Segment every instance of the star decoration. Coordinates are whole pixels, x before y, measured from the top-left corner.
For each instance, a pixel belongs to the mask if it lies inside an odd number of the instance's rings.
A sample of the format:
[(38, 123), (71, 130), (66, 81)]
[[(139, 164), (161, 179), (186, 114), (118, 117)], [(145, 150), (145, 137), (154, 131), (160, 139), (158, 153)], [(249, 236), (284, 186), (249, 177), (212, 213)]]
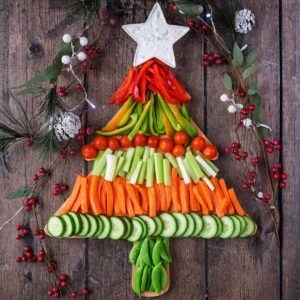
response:
[(123, 25), (122, 27), (126, 33), (132, 37), (138, 44), (134, 58), (133, 66), (137, 66), (152, 58), (156, 58), (160, 60), (171, 67), (175, 68), (176, 65), (173, 47), (174, 43), (176, 42), (189, 31), (188, 27), (167, 24), (159, 3), (156, 3), (151, 11), (147, 20), (145, 23)]

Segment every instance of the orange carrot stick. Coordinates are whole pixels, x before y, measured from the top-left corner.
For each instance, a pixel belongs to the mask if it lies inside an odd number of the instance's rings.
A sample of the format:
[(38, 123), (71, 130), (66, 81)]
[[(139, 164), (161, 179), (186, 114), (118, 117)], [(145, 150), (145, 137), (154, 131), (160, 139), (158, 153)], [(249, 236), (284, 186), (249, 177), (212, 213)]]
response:
[[(114, 200), (116, 204), (114, 205), (115, 213), (117, 214), (126, 215), (126, 202), (125, 195), (123, 179), (122, 181), (121, 178), (116, 178), (116, 179), (113, 183), (115, 199)], [(116, 211), (117, 209), (117, 213)]]
[(215, 188), (216, 200), (216, 204), (215, 208), (216, 214), (220, 217), (224, 216), (227, 212), (227, 204), (228, 206), (227, 200), (222, 191), (222, 190), (219, 185), (218, 180), (214, 177), (212, 177), (211, 180)]
[(80, 195), (81, 199), (81, 211), (83, 214), (88, 213), (89, 213), (89, 208), (88, 193), (87, 188), (88, 190), (88, 179), (86, 176), (85, 180), (82, 180), (81, 187), (81, 191)]
[(196, 198), (193, 191), (193, 187), (196, 185), (193, 182), (189, 184), (189, 195), (191, 211), (198, 211), (200, 210), (200, 206), (199, 203)]
[(209, 211), (214, 211), (214, 206), (212, 200), (210, 189), (208, 187), (205, 183), (204, 181), (200, 180), (199, 179), (198, 185), (201, 189), (204, 195), (205, 200), (207, 204), (207, 207)]
[(236, 212), (239, 214), (237, 215), (244, 216), (245, 214), (245, 212), (241, 206), (235, 193), (233, 188), (228, 189), (228, 192), (230, 196), (230, 199), (232, 203), (235, 208)]
[(113, 215), (114, 203), (114, 197), (113, 190), (111, 182), (104, 180), (104, 187), (106, 191), (106, 195), (107, 209), (107, 214), (108, 216), (112, 216)]
[(182, 180), (180, 180), (179, 185), (180, 194), (181, 204), (181, 212), (184, 213), (188, 213), (190, 212), (189, 197), (189, 186), (185, 184), (186, 183)]
[(193, 188), (193, 192), (197, 200), (200, 204), (201, 205), (202, 211), (204, 215), (208, 215), (209, 213), (209, 211), (207, 207), (203, 197), (200, 194), (200, 190), (201, 190), (199, 186), (195, 185)]
[(149, 204), (148, 196), (146, 188), (142, 186), (138, 185), (135, 186), (141, 196), (142, 200), (142, 204), (141, 204), (143, 212), (146, 214), (148, 214)]
[(141, 206), (139, 202), (138, 192), (136, 191), (134, 186), (128, 183), (126, 183), (126, 189), (129, 195), (134, 207), (134, 210), (135, 214), (143, 214), (143, 211)]
[(160, 211), (161, 209), (161, 204), (160, 193), (158, 185), (156, 181), (154, 181), (155, 196), (156, 204), (156, 211)]
[(166, 197), (167, 203), (166, 211), (169, 211), (170, 209), (170, 208), (172, 201), (172, 188), (169, 186), (165, 186)]
[(117, 178), (112, 182), (113, 192), (115, 196), (114, 201), (114, 214), (119, 215), (121, 214), (121, 209), (119, 204), (120, 200), (119, 194), (118, 193), (118, 189), (120, 185)]
[(227, 198), (227, 202), (228, 204), (227, 209), (229, 214), (234, 214), (234, 207), (231, 201), (230, 202), (230, 197), (228, 192), (228, 188), (227, 187), (224, 179), (222, 178), (220, 179), (219, 180), (219, 184), (225, 197)]
[(165, 189), (163, 184), (158, 184), (159, 193), (161, 205), (161, 211), (167, 211), (167, 199)]
[(98, 195), (98, 188), (100, 181), (100, 177), (96, 176), (91, 176), (89, 180), (88, 193), (88, 197), (90, 201), (91, 207), (94, 215), (99, 215), (101, 212), (100, 201)]
[(172, 185), (171, 187), (172, 191), (172, 200), (175, 212), (181, 212), (181, 206), (180, 201), (178, 197), (178, 190), (179, 192), (178, 185), (178, 177), (176, 168), (173, 167), (172, 170), (172, 181), (171, 179)]
[(107, 213), (107, 202), (106, 198), (107, 198), (106, 190), (104, 186), (104, 180), (103, 183), (101, 190), (101, 194), (100, 203), (102, 213), (105, 214)]
[(128, 216), (131, 218), (135, 216), (134, 208), (133, 207), (132, 202), (128, 193), (126, 193), (126, 205)]
[(155, 188), (153, 187), (148, 187), (147, 190), (149, 202), (149, 216), (151, 217), (155, 217), (156, 215), (156, 205), (155, 192)]

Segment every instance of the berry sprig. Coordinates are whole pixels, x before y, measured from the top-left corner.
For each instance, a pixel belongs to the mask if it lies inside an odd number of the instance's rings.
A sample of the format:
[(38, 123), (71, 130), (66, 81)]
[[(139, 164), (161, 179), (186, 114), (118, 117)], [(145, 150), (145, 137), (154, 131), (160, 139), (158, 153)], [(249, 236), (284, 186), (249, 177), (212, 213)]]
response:
[(226, 61), (220, 54), (221, 53), (215, 52), (217, 53), (205, 53), (202, 55), (203, 59), (202, 65), (205, 67), (207, 67), (213, 65), (220, 65)]

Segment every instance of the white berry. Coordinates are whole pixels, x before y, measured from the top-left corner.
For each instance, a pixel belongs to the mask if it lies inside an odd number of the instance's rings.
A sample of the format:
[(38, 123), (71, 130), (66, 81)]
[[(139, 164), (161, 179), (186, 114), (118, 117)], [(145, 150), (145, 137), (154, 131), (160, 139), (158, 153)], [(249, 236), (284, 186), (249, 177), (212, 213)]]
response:
[(229, 98), (227, 94), (223, 94), (220, 96), (220, 100), (223, 102), (225, 102), (229, 100)]
[(249, 118), (247, 118), (243, 120), (243, 124), (246, 128), (250, 128), (248, 127), (252, 126), (252, 120)]
[(81, 46), (86, 46), (88, 43), (88, 39), (85, 37), (80, 37), (79, 42)]
[(87, 57), (87, 56), (84, 52), (80, 52), (77, 54), (77, 58), (81, 61), (84, 61)]
[(70, 56), (66, 55), (63, 55), (61, 59), (61, 62), (66, 65), (70, 64), (71, 60)]
[(233, 105), (229, 105), (228, 108), (228, 112), (231, 113), (235, 113), (237, 110), (235, 106)]
[(72, 39), (72, 36), (69, 34), (64, 34), (63, 37), (63, 41), (66, 43), (70, 43)]

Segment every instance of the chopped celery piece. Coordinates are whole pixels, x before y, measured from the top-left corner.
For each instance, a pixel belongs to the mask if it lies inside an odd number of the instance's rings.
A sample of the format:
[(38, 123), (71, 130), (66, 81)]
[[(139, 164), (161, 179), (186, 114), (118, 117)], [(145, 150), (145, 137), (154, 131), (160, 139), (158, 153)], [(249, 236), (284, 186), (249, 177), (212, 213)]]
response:
[(142, 164), (138, 179), (138, 184), (142, 184), (144, 182), (146, 175), (147, 160), (149, 156), (150, 152), (150, 149), (147, 145), (144, 150), (143, 158), (142, 160)]
[(215, 189), (213, 184), (211, 182), (207, 176), (203, 176), (201, 179), (205, 182), (212, 191)]
[(100, 172), (100, 177), (104, 178), (106, 173), (107, 165), (106, 161), (103, 169), (101, 173)]
[(153, 186), (154, 174), (154, 160), (153, 156), (150, 156), (147, 160), (147, 164), (146, 181), (146, 187), (151, 187)]
[(138, 177), (142, 164), (142, 160), (140, 159), (137, 163), (136, 168), (133, 173), (129, 181), (131, 185), (132, 184), (135, 185), (137, 181)]
[(136, 168), (137, 164), (139, 160), (140, 158), (141, 160), (142, 154), (143, 156), (144, 148), (142, 147), (136, 147), (135, 150), (133, 157), (131, 166), (128, 173), (127, 174), (126, 178), (129, 180), (133, 174)]
[(199, 165), (197, 161), (191, 152), (192, 151), (187, 151), (186, 153), (186, 157), (194, 173), (198, 179), (202, 177), (204, 174)]
[(217, 174), (208, 164), (202, 157), (198, 155), (195, 159), (196, 159), (201, 166), (201, 167), (206, 174), (206, 175), (215, 177)]
[[(108, 154), (112, 154), (113, 151), (109, 148), (108, 148), (101, 154), (99, 151), (98, 155), (95, 160), (94, 163), (93, 167), (92, 172), (93, 175), (100, 176), (100, 175), (103, 171), (105, 167), (106, 163), (106, 158)], [(98, 157), (99, 155), (99, 159)]]
[(183, 164), (187, 172), (190, 176), (194, 183), (197, 184), (199, 180), (199, 179), (196, 175), (194, 171), (187, 158), (187, 156), (184, 160), (183, 158)]
[(150, 151), (149, 156), (153, 156), (155, 152), (155, 148), (150, 148)]
[(121, 157), (122, 156), (124, 152), (120, 150), (117, 151), (113, 154), (117, 156), (117, 157)]
[(121, 169), (117, 175), (121, 177), (125, 177), (126, 173), (126, 172)]
[(154, 156), (154, 163), (156, 179), (157, 184), (160, 184), (164, 182), (163, 165), (163, 157), (162, 153), (155, 153)]
[(131, 148), (128, 148), (125, 159), (125, 163), (123, 169), (124, 172), (128, 172), (130, 168), (133, 156), (135, 151), (134, 147), (129, 147)]
[(177, 162), (174, 156), (170, 153), (165, 153), (164, 155), (170, 162), (173, 168), (174, 167), (176, 168), (178, 173), (181, 178), (183, 177), (180, 170)]
[(206, 158), (202, 157), (211, 168), (217, 173), (219, 172), (219, 170), (217, 166), (210, 160)]
[(187, 184), (191, 183), (191, 179), (186, 170), (184, 166), (183, 161), (181, 157), (177, 157), (177, 162), (185, 184)]
[(164, 160), (163, 158), (163, 167), (164, 181), (164, 185), (169, 186), (171, 186), (171, 165), (169, 160), (165, 158)]
[(104, 179), (108, 181), (113, 181), (114, 174), (116, 169), (118, 157), (116, 155), (108, 154), (106, 158), (107, 164), (106, 164), (107, 166), (105, 175)]
[(118, 159), (115, 172), (113, 177), (113, 181), (119, 173), (121, 170), (122, 172), (122, 168), (125, 162), (125, 158), (123, 157), (118, 157)]

